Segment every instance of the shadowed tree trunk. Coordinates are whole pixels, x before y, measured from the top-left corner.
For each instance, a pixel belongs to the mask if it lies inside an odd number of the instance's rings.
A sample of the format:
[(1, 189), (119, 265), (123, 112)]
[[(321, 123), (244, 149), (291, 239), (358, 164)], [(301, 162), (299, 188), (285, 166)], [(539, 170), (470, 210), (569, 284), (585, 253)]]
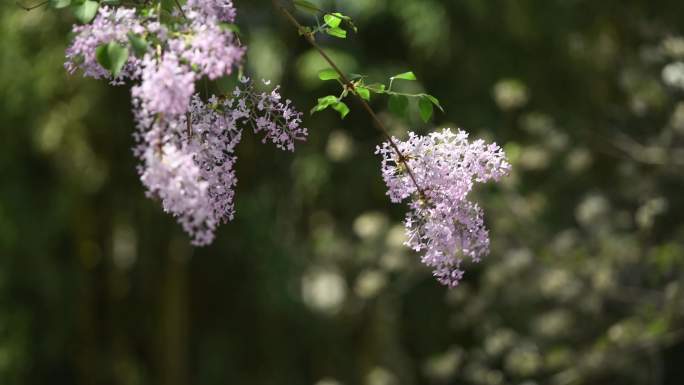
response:
[(187, 282), (188, 276), (187, 267), (192, 250), (184, 240), (176, 239), (170, 245), (162, 289), (160, 319), (161, 326), (160, 335), (160, 366), (161, 372), (159, 376), (163, 385), (185, 385), (190, 383), (187, 364), (188, 360), (188, 309)]

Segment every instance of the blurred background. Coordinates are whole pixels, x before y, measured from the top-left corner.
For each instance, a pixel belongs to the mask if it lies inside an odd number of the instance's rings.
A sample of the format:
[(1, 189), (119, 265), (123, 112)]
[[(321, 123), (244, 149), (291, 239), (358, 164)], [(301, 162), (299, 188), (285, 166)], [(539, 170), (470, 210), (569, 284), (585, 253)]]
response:
[[(376, 81), (413, 69), (421, 82), (403, 84), (409, 92), (426, 90), (440, 99), (447, 110), (427, 126), (414, 113), (407, 122), (393, 117), (379, 98), (372, 103), (397, 136), (411, 130), (424, 134), (443, 127), (462, 127), (473, 135), (503, 144), (515, 170), (502, 184), (481, 187), (474, 195), (484, 207), (492, 241), (492, 253), (481, 265), (468, 265), (465, 281), (455, 291), (439, 286), (403, 243), (403, 206), (389, 203), (373, 148), (383, 140), (356, 102), (345, 122), (329, 111), (306, 118), (311, 137), (292, 154), (278, 151), (248, 134), (239, 149), (236, 221), (221, 227), (214, 245), (194, 250), (176, 222), (143, 194), (131, 151), (133, 127), (128, 89), (65, 74), (63, 63), (72, 15), (44, 9), (26, 13), (7, 0), (0, 7), (0, 366), (0, 384), (195, 385), (232, 384), (390, 385), (407, 384), (680, 384), (684, 383), (684, 3), (680, 0), (370, 0), (320, 1), (316, 4), (354, 16), (360, 31), (346, 40), (320, 39), (347, 72), (363, 72)], [(248, 72), (256, 78), (274, 79), (304, 112), (335, 88), (315, 79), (324, 64), (271, 7), (269, 1), (236, 0), (243, 37), (249, 46)]]

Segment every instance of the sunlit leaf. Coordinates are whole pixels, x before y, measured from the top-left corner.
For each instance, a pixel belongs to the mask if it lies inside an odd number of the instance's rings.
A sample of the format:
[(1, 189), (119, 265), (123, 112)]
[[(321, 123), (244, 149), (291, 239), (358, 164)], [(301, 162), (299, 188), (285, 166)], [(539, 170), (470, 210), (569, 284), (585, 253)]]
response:
[(343, 120), (351, 110), (348, 107), (344, 102), (339, 101), (333, 104), (332, 103), (332, 108), (337, 111), (340, 115)]
[(360, 97), (365, 100), (370, 101), (371, 96), (370, 95), (370, 91), (369, 89), (365, 87), (364, 87), (359, 86), (355, 87), (356, 92), (359, 96)]
[(414, 73), (410, 71), (408, 72), (403, 73), (393, 76), (392, 79), (396, 79), (409, 80), (413, 81), (417, 80), (417, 79)]
[(335, 80), (340, 78), (340, 74), (338, 72), (331, 68), (320, 71), (318, 74), (319, 79), (326, 81), (329, 80)]
[(324, 20), (327, 25), (332, 28), (338, 28), (342, 21), (341, 14), (337, 13), (335, 14), (328, 14), (324, 15)]
[(327, 28), (325, 31), (328, 35), (344, 39), (345, 38), (347, 37), (347, 32), (344, 30), (338, 27), (334, 28)]

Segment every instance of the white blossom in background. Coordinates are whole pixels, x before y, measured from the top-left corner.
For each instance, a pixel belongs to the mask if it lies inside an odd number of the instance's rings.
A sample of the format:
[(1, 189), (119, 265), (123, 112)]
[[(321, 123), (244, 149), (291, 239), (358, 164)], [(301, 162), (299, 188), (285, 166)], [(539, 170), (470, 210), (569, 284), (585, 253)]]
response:
[(314, 269), (303, 276), (301, 282), (301, 290), (302, 298), (305, 304), (314, 310), (329, 314), (335, 314), (340, 311), (347, 296), (347, 285), (345, 279), (337, 272), (333, 270)]
[(674, 62), (665, 66), (662, 71), (662, 76), (663, 82), (669, 86), (677, 88), (684, 90), (684, 62)]

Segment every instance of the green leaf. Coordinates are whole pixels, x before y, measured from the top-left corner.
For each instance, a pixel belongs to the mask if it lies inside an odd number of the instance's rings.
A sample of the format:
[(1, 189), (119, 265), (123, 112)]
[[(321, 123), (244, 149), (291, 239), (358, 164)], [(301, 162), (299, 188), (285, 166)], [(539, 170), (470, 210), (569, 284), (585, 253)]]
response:
[(343, 120), (351, 110), (348, 107), (344, 102), (339, 101), (333, 104), (332, 103), (332, 108), (337, 111), (340, 115)]
[(328, 14), (324, 15), (324, 20), (327, 25), (332, 28), (338, 28), (342, 21), (342, 15), (338, 13), (333, 13), (335, 14)]
[(355, 89), (358, 96), (367, 101), (370, 101), (371, 96), (370, 95), (370, 91), (368, 88), (360, 86), (356, 86)]
[(338, 27), (334, 28), (327, 28), (325, 31), (328, 35), (344, 39), (347, 37), (347, 32), (344, 30)]
[(316, 14), (321, 11), (320, 10), (316, 5), (308, 1), (302, 0), (294, 0), (294, 5), (299, 8), (308, 12), (315, 14)]
[(166, 11), (170, 13), (174, 11), (177, 7), (176, 0), (161, 0), (161, 8)]
[(67, 6), (71, 5), (71, 0), (49, 0), (49, 3), (52, 8), (60, 9), (62, 8), (69, 7)]
[(366, 86), (371, 91), (377, 93), (384, 93), (386, 87), (384, 84), (378, 83), (374, 83)]
[(389, 99), (388, 106), (390, 111), (394, 114), (401, 117), (405, 117), (408, 105), (408, 98), (403, 95), (391, 95)]
[(111, 42), (100, 46), (96, 48), (96, 59), (101, 66), (109, 71), (114, 77), (118, 76), (129, 58), (129, 52), (127, 47), (122, 46), (115, 42)]
[(353, 22), (351, 17), (338, 12), (333, 13), (324, 15), (324, 22), (331, 27), (338, 27), (343, 22), (355, 32), (358, 32), (358, 29)]
[(75, 16), (81, 23), (85, 24), (89, 23), (93, 20), (96, 15), (99, 8), (99, 2), (91, 0), (86, 0), (81, 3), (75, 3), (72, 5), (72, 9)]
[(147, 41), (143, 38), (131, 32), (127, 35), (133, 49), (135, 56), (142, 58), (149, 49), (149, 45)]
[(224, 22), (221, 22), (220, 25), (221, 28), (226, 31), (230, 31), (234, 33), (239, 35), (240, 33), (240, 29), (236, 24)]
[(403, 73), (394, 76), (390, 79), (396, 79), (409, 80), (414, 81), (418, 79), (416, 78), (415, 74), (411, 71)]
[(108, 70), (110, 70), (111, 66), (111, 62), (109, 57), (108, 54), (108, 44), (104, 44), (99, 46), (96, 48), (96, 58), (99, 64), (104, 68)]
[(333, 95), (329, 95), (318, 99), (318, 104), (311, 110), (311, 114), (325, 110), (327, 108), (332, 105), (336, 103), (338, 103), (338, 98)]
[(129, 56), (129, 52), (128, 48), (112, 42), (108, 46), (108, 54), (110, 58), (112, 65), (111, 71), (113, 76), (118, 76), (128, 60)]
[(421, 97), (419, 100), (419, 107), (421, 119), (422, 119), (424, 123), (428, 122), (432, 116), (434, 111), (433, 103), (426, 97)]
[(438, 99), (431, 95), (427, 94), (423, 94), (422, 96), (426, 98), (433, 104), (437, 107), (443, 112), (444, 112), (444, 110), (441, 105)]
[(318, 75), (319, 79), (324, 81), (331, 80), (335, 80), (340, 78), (340, 76), (338, 72), (333, 69), (329, 68), (319, 72)]
[(332, 95), (329, 95), (318, 99), (319, 104), (325, 104), (329, 105), (334, 103), (338, 101), (338, 99), (336, 96)]

